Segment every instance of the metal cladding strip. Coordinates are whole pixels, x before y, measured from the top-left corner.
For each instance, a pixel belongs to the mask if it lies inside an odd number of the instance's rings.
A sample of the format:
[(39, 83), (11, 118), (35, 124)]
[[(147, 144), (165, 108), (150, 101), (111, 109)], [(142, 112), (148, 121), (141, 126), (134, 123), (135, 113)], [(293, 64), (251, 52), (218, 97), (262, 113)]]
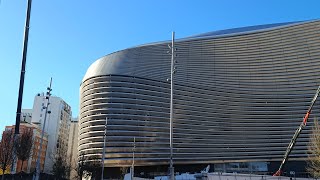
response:
[[(175, 164), (194, 163), (237, 162), (257, 161), (261, 160), (280, 161), (295, 130), (299, 125), (316, 89), (320, 83), (320, 21), (315, 21), (300, 23), (295, 23), (251, 33), (220, 37), (195, 38), (177, 41), (177, 72), (175, 76), (174, 103), (174, 119), (173, 142), (174, 152), (173, 159)], [(135, 165), (141, 166), (165, 164), (169, 164), (169, 119), (170, 83), (165, 80), (170, 77), (170, 55), (165, 53), (168, 51), (167, 43), (159, 43), (122, 50), (104, 57), (92, 64), (84, 78), (80, 88), (80, 114), (79, 151), (89, 157), (101, 159), (105, 119), (108, 115), (106, 154), (105, 166), (130, 166), (132, 161), (133, 140), (135, 136)], [(311, 126), (307, 126), (305, 131), (300, 136), (295, 147), (292, 152), (291, 157), (297, 159), (305, 159)], [(320, 115), (319, 103), (316, 103), (311, 119)]]

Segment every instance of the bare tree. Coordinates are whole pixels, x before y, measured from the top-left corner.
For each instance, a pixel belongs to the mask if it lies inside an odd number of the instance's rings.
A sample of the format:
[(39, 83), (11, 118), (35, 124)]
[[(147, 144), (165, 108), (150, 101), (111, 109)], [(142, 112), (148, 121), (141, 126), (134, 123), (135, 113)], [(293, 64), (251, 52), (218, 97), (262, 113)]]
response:
[(21, 162), (22, 160), (20, 172), (21, 171), (23, 170), (23, 165), (24, 161), (29, 160), (32, 154), (33, 140), (33, 129), (31, 128), (27, 128), (22, 131), (22, 133), (16, 139), (15, 144), (14, 142), (15, 149), (14, 147), (15, 153), (16, 157), (17, 155), (18, 160), (21, 160)]
[(86, 169), (86, 163), (87, 159), (84, 155), (84, 153), (81, 153), (79, 157), (79, 158), (76, 169), (77, 175), (78, 176), (77, 179), (82, 179), (85, 174), (85, 178), (86, 176), (85, 171)]
[(12, 129), (8, 130), (5, 130), (3, 133), (2, 138), (0, 142), (0, 168), (1, 168), (3, 173), (2, 178), (2, 180), (4, 179), (4, 174), (7, 168), (9, 168), (13, 160), (13, 156), (14, 138), (14, 134)]
[(58, 141), (57, 148), (55, 152), (53, 153), (51, 153), (51, 159), (52, 159), (54, 163), (53, 162), (52, 172), (54, 175), (56, 179), (66, 179), (69, 177), (70, 171), (70, 166), (68, 162), (67, 161), (68, 157), (66, 157), (66, 149), (62, 148), (61, 147), (60, 142), (61, 144), (61, 139), (59, 136)]
[(314, 122), (314, 126), (312, 130), (312, 133), (310, 137), (308, 148), (308, 164), (307, 171), (315, 178), (319, 178), (320, 176), (320, 127), (319, 123), (317, 119), (315, 119)]

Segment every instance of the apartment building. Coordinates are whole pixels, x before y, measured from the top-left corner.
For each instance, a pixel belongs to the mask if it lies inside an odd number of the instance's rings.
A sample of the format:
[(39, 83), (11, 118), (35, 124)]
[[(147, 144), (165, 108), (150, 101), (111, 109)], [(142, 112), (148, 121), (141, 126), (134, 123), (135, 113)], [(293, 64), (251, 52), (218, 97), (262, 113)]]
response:
[(37, 125), (42, 129), (44, 125), (45, 117), (46, 116), (45, 128), (44, 129), (48, 136), (48, 150), (46, 154), (44, 169), (44, 173), (51, 173), (54, 162), (55, 157), (58, 155), (63, 157), (67, 157), (68, 143), (70, 126), (72, 114), (71, 108), (64, 100), (59, 97), (51, 96), (49, 99), (49, 104), (47, 114), (45, 116), (47, 103), (48, 100), (44, 94), (39, 94), (35, 97), (34, 101), (32, 115), (32, 120), (31, 122)]

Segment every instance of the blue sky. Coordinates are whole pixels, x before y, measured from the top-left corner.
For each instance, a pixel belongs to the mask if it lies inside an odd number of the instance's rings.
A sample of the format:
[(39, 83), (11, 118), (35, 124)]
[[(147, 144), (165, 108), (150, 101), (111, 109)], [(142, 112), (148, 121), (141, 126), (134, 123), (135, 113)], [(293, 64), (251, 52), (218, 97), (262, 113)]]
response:
[[(146, 43), (171, 39), (171, 31), (175, 31), (177, 38), (223, 29), (263, 24), (316, 19), (320, 18), (320, 1), (316, 0), (301, 1), (295, 0), (227, 0), (223, 1), (205, 0), (108, 0), (93, 1), (73, 0), (57, 0), (51, 1), (33, 0), (31, 16), (30, 31), (23, 101), (23, 108), (32, 108), (34, 96), (38, 93), (45, 91), (51, 76), (53, 80), (53, 95), (63, 98), (73, 108), (73, 116), (77, 116), (79, 104), (79, 86), (84, 75), (90, 64), (100, 57), (118, 50)], [(1, 0), (0, 9), (0, 131), (2, 131), (5, 125), (11, 125), (15, 123), (15, 117), (18, 94), (18, 89), (21, 65), (22, 46), (26, 7), (26, 0)]]

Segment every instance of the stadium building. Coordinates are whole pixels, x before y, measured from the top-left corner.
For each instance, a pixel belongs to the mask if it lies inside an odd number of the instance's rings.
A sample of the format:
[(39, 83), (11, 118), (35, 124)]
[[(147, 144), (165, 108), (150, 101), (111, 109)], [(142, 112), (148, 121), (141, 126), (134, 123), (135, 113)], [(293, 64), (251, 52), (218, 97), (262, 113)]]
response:
[[(271, 173), (275, 172), (295, 131), (300, 124), (320, 82), (320, 20), (254, 26), (217, 31), (176, 40), (177, 56), (177, 71), (174, 76), (173, 159), (175, 171), (189, 171), (211, 164), (212, 171), (237, 172), (257, 172)], [(79, 153), (100, 161), (102, 153), (105, 122), (108, 117), (105, 167), (110, 168), (130, 167), (132, 163), (134, 145), (135, 165), (146, 171), (167, 171), (170, 156), (169, 139), (170, 84), (167, 80), (170, 76), (171, 55), (167, 54), (169, 41), (143, 45), (118, 51), (100, 58), (90, 66), (81, 83), (80, 94)], [(309, 122), (299, 138), (290, 156), (289, 163), (285, 171), (305, 172), (305, 161), (307, 157), (307, 147), (313, 122)], [(313, 113), (309, 119), (311, 121), (320, 115), (319, 103), (316, 103)]]

